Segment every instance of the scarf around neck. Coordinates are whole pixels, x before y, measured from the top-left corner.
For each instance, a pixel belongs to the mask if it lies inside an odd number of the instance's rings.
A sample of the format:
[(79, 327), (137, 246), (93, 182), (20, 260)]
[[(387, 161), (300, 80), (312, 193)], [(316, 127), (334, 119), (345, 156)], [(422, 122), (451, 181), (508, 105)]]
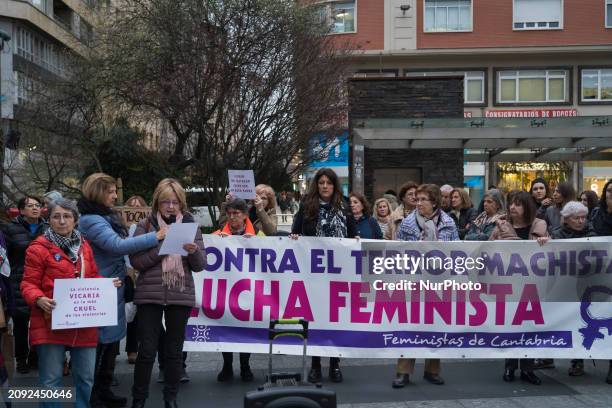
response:
[[(162, 260), (162, 284), (167, 288), (172, 288), (178, 285), (183, 292), (185, 288), (185, 276), (182, 259), (182, 256), (177, 254), (170, 254), (164, 256)], [(167, 223), (158, 211), (156, 218), (160, 229), (169, 225)], [(183, 219), (182, 213), (178, 213), (176, 216), (176, 223), (181, 223)]]
[(120, 215), (111, 208), (105, 206), (94, 201), (88, 200), (82, 198), (77, 201), (77, 206), (81, 215), (93, 214), (102, 216), (108, 221), (112, 228), (120, 237), (125, 238), (128, 236), (128, 230), (123, 221)]
[(479, 228), (489, 224), (494, 223), (501, 219), (505, 219), (506, 217), (506, 213), (502, 211), (498, 212), (492, 216), (490, 218), (484, 210), (481, 214), (480, 213), (473, 222), (473, 224)]
[(48, 240), (60, 248), (71, 260), (74, 264), (77, 261), (80, 251), (82, 244), (82, 240), (80, 232), (76, 229), (73, 230), (71, 236), (67, 237), (61, 235), (56, 233), (50, 227), (45, 231), (44, 235)]
[(421, 240), (426, 241), (438, 241), (438, 236), (437, 225), (440, 220), (440, 216), (441, 210), (438, 208), (429, 218), (422, 216), (418, 211), (415, 211), (416, 222), (421, 230)]
[(331, 207), (331, 204), (320, 200), (319, 207), (319, 215), (316, 227), (316, 236), (323, 237), (328, 237), (345, 238), (347, 235), (347, 222), (346, 217), (342, 208), (335, 209)]

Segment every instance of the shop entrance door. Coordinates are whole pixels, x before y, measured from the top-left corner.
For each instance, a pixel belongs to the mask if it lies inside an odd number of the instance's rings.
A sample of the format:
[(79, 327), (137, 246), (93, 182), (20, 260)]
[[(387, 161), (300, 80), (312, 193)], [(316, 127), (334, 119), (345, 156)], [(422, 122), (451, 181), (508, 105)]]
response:
[(383, 169), (374, 169), (373, 192), (373, 200), (382, 197), (385, 192), (391, 189), (398, 193), (402, 185), (409, 181), (412, 181), (418, 184), (422, 183), (422, 172), (420, 168), (383, 168)]

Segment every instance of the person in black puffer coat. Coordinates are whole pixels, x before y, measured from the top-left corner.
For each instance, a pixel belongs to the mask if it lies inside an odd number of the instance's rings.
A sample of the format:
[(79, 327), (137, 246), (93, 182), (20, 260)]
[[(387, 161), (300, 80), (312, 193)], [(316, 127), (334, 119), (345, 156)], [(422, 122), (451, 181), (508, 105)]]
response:
[(569, 239), (591, 237), (597, 235), (588, 221), (588, 208), (581, 203), (576, 201), (571, 201), (565, 205), (561, 212), (564, 221), (560, 227), (551, 232), (551, 239)]
[(30, 351), (28, 339), (28, 330), (30, 315), (30, 308), (22, 297), (20, 286), (23, 276), (26, 250), (32, 241), (44, 233), (48, 226), (41, 216), (42, 199), (28, 195), (17, 202), (20, 215), (2, 228), (6, 241), (7, 255), (11, 267), (10, 282), (15, 301), (15, 307), (13, 315), (15, 346), (15, 355), (17, 362), (16, 370), (20, 373), (28, 373), (29, 369), (37, 367), (37, 360), (34, 348)]

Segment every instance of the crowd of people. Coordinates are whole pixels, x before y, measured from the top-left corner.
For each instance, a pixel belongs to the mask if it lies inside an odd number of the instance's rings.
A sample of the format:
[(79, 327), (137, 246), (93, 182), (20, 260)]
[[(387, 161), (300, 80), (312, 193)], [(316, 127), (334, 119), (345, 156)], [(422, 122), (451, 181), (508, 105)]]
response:
[[(19, 215), (1, 227), (0, 254), (10, 268), (10, 275), (0, 274), (0, 291), (4, 314), (13, 321), (16, 368), (21, 374), (38, 368), (40, 384), (46, 387), (60, 387), (62, 376), (71, 373), (74, 379), (77, 407), (124, 407), (128, 398), (113, 394), (114, 369), (120, 341), (125, 338), (128, 361), (135, 365), (132, 390), (132, 407), (145, 407), (153, 367), (157, 355), (166, 407), (176, 407), (180, 381), (190, 381), (185, 369), (186, 354), (183, 350), (185, 328), (195, 301), (193, 272), (203, 270), (205, 265), (202, 236), (199, 230), (193, 242), (183, 245), (187, 255), (159, 255), (160, 247), (171, 224), (194, 222), (189, 212), (185, 190), (175, 179), (163, 179), (153, 191), (150, 215), (130, 229), (114, 209), (117, 199), (117, 181), (104, 173), (94, 173), (82, 183), (82, 197), (75, 203), (54, 192), (43, 199), (28, 194), (18, 202)], [(397, 240), (402, 241), (444, 241), (533, 240), (544, 246), (548, 240), (612, 235), (612, 179), (606, 183), (600, 197), (593, 191), (585, 191), (578, 196), (570, 183), (558, 182), (552, 190), (544, 178), (534, 180), (529, 191), (504, 191), (491, 187), (476, 207), (463, 187), (406, 182), (397, 193), (389, 190), (372, 205), (357, 191), (344, 198), (336, 173), (324, 167), (316, 173), (299, 204), (289, 192), (275, 193), (270, 185), (256, 185), (256, 198), (250, 202), (228, 195), (221, 207), (220, 228), (213, 233), (221, 237), (288, 235), (278, 228), (277, 206), (283, 214), (294, 214), (290, 237), (298, 240), (300, 236)], [(111, 278), (117, 290), (118, 325), (109, 327), (51, 330), (51, 313), (56, 304), (53, 294), (54, 279), (77, 279), (87, 277)], [(533, 372), (538, 368), (555, 366), (552, 360), (506, 359), (503, 380), (514, 381), (517, 368), (522, 380), (538, 385), (542, 380)], [(398, 359), (392, 387), (401, 388), (408, 384), (415, 368), (415, 358)], [(440, 359), (426, 359), (424, 370), (424, 380), (437, 385), (443, 385)], [(231, 381), (234, 377), (232, 353), (224, 352), (222, 368), (217, 377), (218, 382)], [(249, 365), (250, 353), (239, 353), (241, 381), (253, 381), (254, 375)], [(321, 358), (313, 356), (307, 381), (317, 383), (323, 380)], [(344, 381), (339, 358), (331, 357), (328, 376), (334, 382)], [(584, 375), (584, 360), (572, 360), (569, 375)], [(125, 202), (132, 207), (148, 205), (142, 197), (135, 196)], [(135, 316), (126, 312), (125, 303), (138, 305)], [(606, 382), (612, 384), (612, 365), (611, 361)]]

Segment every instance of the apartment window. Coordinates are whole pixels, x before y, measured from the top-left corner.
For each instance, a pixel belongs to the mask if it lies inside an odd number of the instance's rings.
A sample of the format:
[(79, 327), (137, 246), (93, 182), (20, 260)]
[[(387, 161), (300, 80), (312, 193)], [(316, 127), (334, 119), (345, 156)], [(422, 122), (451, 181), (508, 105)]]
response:
[(64, 61), (65, 57), (61, 48), (56, 46), (47, 40), (33, 32), (20, 26), (16, 26), (14, 31), (15, 45), (15, 53), (28, 60), (52, 72), (61, 76), (65, 76)]
[(423, 72), (407, 72), (406, 77), (419, 77), (442, 76), (449, 76), (464, 75), (464, 104), (485, 104), (485, 72), (481, 71), (425, 71)]
[(331, 4), (331, 17), (333, 25), (331, 30), (335, 33), (340, 33), (355, 32), (355, 1), (350, 2), (334, 3)]
[(31, 77), (21, 72), (14, 71), (15, 94), (17, 97), (17, 104), (22, 105), (26, 104), (32, 100), (34, 92), (35, 82)]
[(518, 71), (501, 71), (497, 72), (497, 103), (563, 103), (568, 102), (569, 98), (568, 85), (569, 72), (566, 70), (522, 70)]
[(425, 0), (425, 4), (424, 11), (425, 15), (424, 19), (425, 23), (424, 28), (424, 32), (441, 32), (468, 31), (472, 30), (472, 0)]
[(612, 28), (612, 0), (606, 0), (605, 9), (605, 24), (606, 28)]
[(612, 102), (612, 69), (585, 69), (581, 71), (581, 102)]
[(355, 0), (351, 1), (338, 1), (323, 3), (317, 5), (321, 23), (330, 27), (330, 32), (335, 33), (352, 33), (356, 32), (356, 5)]
[(83, 19), (81, 19), (80, 21), (79, 30), (80, 28), (80, 33), (79, 37), (82, 42), (87, 45), (91, 45), (93, 41), (94, 37), (93, 38), (94, 34), (93, 27), (89, 24)]
[(513, 15), (513, 28), (516, 30), (532, 30), (559, 29), (563, 27), (563, 0), (514, 0)]
[(46, 13), (46, 10), (47, 0), (31, 0), (31, 3), (36, 7), (42, 11)]

